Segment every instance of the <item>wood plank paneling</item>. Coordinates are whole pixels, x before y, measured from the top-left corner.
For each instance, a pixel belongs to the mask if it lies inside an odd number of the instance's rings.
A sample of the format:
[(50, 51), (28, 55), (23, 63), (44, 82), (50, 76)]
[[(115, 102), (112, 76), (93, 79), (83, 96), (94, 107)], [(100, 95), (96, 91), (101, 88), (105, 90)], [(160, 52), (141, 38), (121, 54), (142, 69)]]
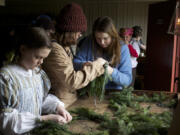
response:
[[(66, 4), (70, 2), (75, 2), (81, 5), (86, 15), (88, 22), (88, 29), (86, 33), (84, 34), (87, 34), (91, 32), (93, 21), (99, 16), (110, 16), (113, 20), (116, 27), (118, 29), (121, 27), (131, 27), (135, 25), (140, 25), (143, 29), (143, 40), (146, 44), (147, 31), (148, 11), (148, 7), (150, 1), (151, 2), (154, 0), (148, 1), (141, 2), (143, 1), (141, 0), (90, 0), (92, 1), (86, 0), (55, 0), (44, 0), (46, 1), (38, 0), (28, 0), (24, 1), (20, 0), (7, 0), (7, 2), (6, 7), (2, 8), (0, 8), (0, 14), (18, 14), (23, 15), (34, 14), (49, 13), (55, 15), (57, 15), (62, 7)], [(153, 2), (158, 1), (156, 0)]]
[(5, 6), (5, 0), (0, 0), (0, 6)]

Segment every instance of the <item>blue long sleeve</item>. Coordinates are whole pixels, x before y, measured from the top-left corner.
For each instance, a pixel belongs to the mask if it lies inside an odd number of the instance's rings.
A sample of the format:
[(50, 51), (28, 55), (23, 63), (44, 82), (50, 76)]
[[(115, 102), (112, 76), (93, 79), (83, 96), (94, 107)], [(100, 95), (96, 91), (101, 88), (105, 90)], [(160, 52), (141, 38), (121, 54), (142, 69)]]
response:
[(114, 70), (112, 74), (112, 81), (117, 84), (123, 86), (127, 86), (131, 83), (132, 79), (132, 68), (131, 64), (130, 55), (128, 48), (126, 45), (123, 45), (121, 49), (121, 57), (120, 64), (116, 67), (118, 68), (114, 68)]
[[(128, 45), (122, 45), (121, 50), (120, 63), (114, 68), (112, 75), (112, 81), (109, 81), (107, 85), (106, 84), (106, 89), (122, 89), (123, 86), (129, 86), (132, 80), (132, 69), (130, 55), (129, 50), (127, 46)], [(82, 68), (82, 64), (87, 61), (93, 61), (93, 53), (95, 52), (92, 52), (92, 41), (87, 36), (81, 43), (79, 50), (74, 58), (74, 66), (76, 70), (80, 69)]]
[(81, 40), (78, 45), (79, 47), (77, 52), (75, 56), (74, 57), (73, 61), (75, 70), (79, 70), (83, 68), (82, 67), (83, 63), (89, 61), (93, 61), (92, 54), (92, 40), (91, 42), (90, 38), (84, 38), (83, 40), (82, 38), (82, 42)]

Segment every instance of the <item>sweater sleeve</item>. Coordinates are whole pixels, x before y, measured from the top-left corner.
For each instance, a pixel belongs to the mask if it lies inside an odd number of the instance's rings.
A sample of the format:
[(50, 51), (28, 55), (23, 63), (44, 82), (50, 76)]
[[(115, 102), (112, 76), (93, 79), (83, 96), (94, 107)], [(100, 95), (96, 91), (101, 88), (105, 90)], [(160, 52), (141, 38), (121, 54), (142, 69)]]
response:
[[(22, 134), (30, 131), (34, 128), (36, 127), (36, 120), (40, 118), (28, 112), (19, 113), (16, 109), (5, 108), (7, 109), (5, 110), (9, 110), (8, 111), (5, 111), (0, 114), (0, 128), (3, 133), (7, 135), (16, 134)], [(7, 112), (9, 111), (10, 111), (11, 112)]]
[(55, 95), (49, 94), (48, 95), (43, 103), (42, 112), (47, 114), (50, 113), (48, 114), (53, 113), (55, 113), (57, 106), (58, 105), (60, 105), (64, 107), (64, 103), (59, 100)]
[(75, 71), (74, 68), (72, 58), (68, 56), (66, 52), (62, 46), (56, 43), (54, 43), (50, 54), (46, 60), (44, 62), (43, 67), (46, 72), (52, 81), (61, 82), (61, 84), (63, 84), (71, 90), (79, 89), (85, 87), (87, 84), (98, 76), (99, 76), (104, 73), (104, 69), (102, 64), (97, 61), (93, 62), (92, 65), (88, 66), (84, 66), (82, 70)]
[(17, 94), (15, 90), (17, 90), (17, 89), (16, 85), (13, 85), (12, 80), (7, 76), (3, 76), (1, 73), (0, 78), (0, 90), (1, 88), (0, 95), (0, 128), (3, 133), (8, 135), (11, 134), (21, 134), (27, 132), (28, 132), (33, 129), (36, 125), (36, 121), (38, 118), (38, 116), (36, 116), (28, 112), (21, 112), (21, 113), (16, 109), (15, 108), (16, 104), (18, 104)]
[(132, 68), (131, 64), (130, 55), (127, 45), (123, 45), (121, 49), (121, 57), (120, 64), (116, 67), (118, 68), (114, 68), (112, 75), (112, 81), (117, 84), (123, 86), (127, 86), (131, 83), (132, 79)]

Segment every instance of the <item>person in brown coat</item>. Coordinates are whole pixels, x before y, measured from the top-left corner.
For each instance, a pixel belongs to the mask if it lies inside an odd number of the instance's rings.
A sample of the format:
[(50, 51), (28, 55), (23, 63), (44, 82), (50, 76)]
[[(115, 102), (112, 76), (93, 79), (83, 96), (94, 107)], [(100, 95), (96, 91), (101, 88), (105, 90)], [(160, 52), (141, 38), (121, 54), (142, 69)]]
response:
[(64, 6), (57, 17), (56, 32), (57, 30), (57, 42), (53, 42), (52, 45), (52, 50), (46, 60), (44, 60), (43, 69), (45, 70), (49, 77), (52, 84), (52, 90), (55, 95), (63, 102), (64, 102), (66, 107), (67, 107), (73, 103), (77, 100), (77, 91), (75, 90), (85, 87), (91, 81), (104, 73), (104, 69), (103, 65), (107, 62), (104, 59), (100, 58), (95, 61), (90, 63), (90, 64), (84, 66), (82, 70), (76, 71), (74, 70), (73, 63), (73, 56), (72, 52), (70, 48), (71, 45), (76, 45), (77, 43), (78, 38), (81, 36), (81, 32), (85, 32), (87, 28), (87, 23), (86, 18), (81, 7), (77, 4), (75, 3), (71, 3)]

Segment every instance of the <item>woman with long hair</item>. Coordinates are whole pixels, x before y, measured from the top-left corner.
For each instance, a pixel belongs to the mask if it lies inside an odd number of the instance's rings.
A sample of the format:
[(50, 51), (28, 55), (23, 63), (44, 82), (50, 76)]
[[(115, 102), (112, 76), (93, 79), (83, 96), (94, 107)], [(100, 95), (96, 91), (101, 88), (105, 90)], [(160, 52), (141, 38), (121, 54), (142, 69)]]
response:
[(132, 77), (132, 73), (130, 57), (129, 51), (127, 46), (120, 44), (120, 38), (111, 18), (106, 16), (102, 17), (98, 17), (94, 23), (93, 25), (92, 34), (82, 39), (79, 50), (74, 60), (74, 65), (77, 70), (80, 69), (86, 65), (99, 58), (102, 58), (109, 62), (108, 71), (108, 72), (112, 77), (112, 81), (107, 84), (106, 87), (108, 89), (121, 89), (125, 86), (128, 86), (131, 82)]

